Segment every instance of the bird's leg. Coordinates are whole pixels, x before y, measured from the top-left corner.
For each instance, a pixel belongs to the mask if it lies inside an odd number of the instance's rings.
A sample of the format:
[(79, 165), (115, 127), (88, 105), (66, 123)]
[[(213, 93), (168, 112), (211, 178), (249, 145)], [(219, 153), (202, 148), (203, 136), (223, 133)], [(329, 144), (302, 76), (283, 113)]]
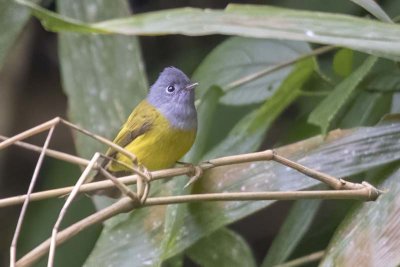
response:
[(186, 188), (195, 182), (201, 177), (202, 177), (204, 172), (202, 168), (198, 165), (195, 165), (191, 163), (189, 163), (177, 161), (178, 164), (182, 164), (184, 167), (188, 167), (189, 168), (189, 172), (186, 175), (190, 178), (188, 182), (185, 184), (184, 188)]

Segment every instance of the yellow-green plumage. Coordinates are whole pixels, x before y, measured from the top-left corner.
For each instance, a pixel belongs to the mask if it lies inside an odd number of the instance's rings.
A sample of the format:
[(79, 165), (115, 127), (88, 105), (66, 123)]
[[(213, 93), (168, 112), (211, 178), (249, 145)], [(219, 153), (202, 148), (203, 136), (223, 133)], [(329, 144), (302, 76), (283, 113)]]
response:
[[(196, 134), (196, 129), (190, 130), (185, 130), (174, 128), (165, 116), (164, 116), (155, 108), (144, 99), (133, 111), (113, 142), (123, 147), (137, 156), (138, 161), (150, 170), (157, 170), (173, 166), (191, 147), (194, 142)], [(110, 148), (106, 155), (113, 156), (117, 160), (132, 166), (132, 162), (124, 155), (120, 153), (116, 153)], [(107, 170), (114, 172), (128, 170), (116, 162), (112, 162)]]
[[(167, 67), (161, 73), (156, 81), (151, 87), (147, 96), (133, 111), (119, 132), (113, 142), (136, 156), (138, 162), (149, 170), (157, 170), (171, 167), (190, 149), (194, 142), (197, 129), (197, 114), (194, 103), (195, 95), (194, 90), (198, 83), (191, 83), (189, 78), (179, 69), (172, 67)], [(102, 163), (103, 167), (112, 174), (116, 176), (120, 176), (129, 173), (134, 164), (128, 157), (112, 148), (109, 148), (105, 155), (115, 160), (107, 160)], [(104, 194), (112, 197), (116, 197), (120, 196), (120, 192), (116, 188), (112, 189), (102, 190), (96, 194)], [(93, 178), (93, 180), (100, 180), (105, 178), (102, 172), (98, 172)]]

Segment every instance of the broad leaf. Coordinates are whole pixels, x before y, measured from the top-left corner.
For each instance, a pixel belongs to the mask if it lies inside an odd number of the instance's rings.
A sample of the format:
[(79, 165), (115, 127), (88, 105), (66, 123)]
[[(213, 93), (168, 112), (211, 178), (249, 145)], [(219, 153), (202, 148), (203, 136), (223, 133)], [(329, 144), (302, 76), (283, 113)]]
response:
[(300, 200), (295, 202), (288, 215), (284, 223), (281, 227), (270, 248), (267, 253), (267, 255), (261, 266), (264, 267), (273, 266), (285, 262), (291, 254), (298, 244), (303, 236), (309, 228), (315, 215), (319, 208), (322, 200)]
[[(18, 36), (28, 19), (30, 15), (30, 10), (26, 8), (19, 5), (11, 0), (0, 0), (0, 29), (2, 29), (0, 36), (0, 70), (7, 54), (7, 53)], [(38, 2), (37, 0), (32, 2)]]
[(308, 121), (313, 124), (317, 125), (321, 127), (322, 133), (326, 133), (329, 129), (339, 113), (339, 112), (352, 98), (354, 91), (357, 87), (357, 85), (361, 82), (371, 69), (377, 60), (376, 57), (371, 56), (366, 59), (364, 63), (356, 70), (344, 80), (322, 101), (318, 105), (309, 116)]
[[(292, 70), (292, 66), (289, 66), (260, 77), (251, 79), (257, 74), (270, 69), (280, 64), (297, 58), (312, 51), (307, 43), (264, 39), (258, 39), (234, 37), (229, 39), (221, 44), (210, 53), (204, 60), (194, 74), (194, 80), (201, 81), (198, 89), (201, 96), (206, 89), (213, 85), (218, 85), (226, 93), (221, 99), (222, 104), (233, 105), (242, 105), (262, 102), (273, 95), (275, 91), (279, 88), (282, 82)], [(233, 83), (238, 85), (233, 87)]]
[(264, 104), (241, 119), (229, 133), (227, 137), (204, 156), (205, 159), (210, 158), (254, 151), (258, 148), (263, 138), (266, 131), (272, 123), (284, 110), (290, 104), (300, 95), (302, 86), (311, 75), (316, 68), (317, 68), (314, 59), (310, 58), (298, 63), (276, 91), (274, 95), (267, 100)]
[[(84, 35), (73, 33), (62, 33), (59, 40), (63, 87), (68, 97), (69, 109), (69, 118), (87, 130), (111, 139), (126, 119), (132, 109), (140, 100), (144, 98), (147, 90), (147, 85), (137, 39), (133, 37), (123, 36), (114, 36)], [(58, 1), (58, 7), (62, 14), (87, 21), (91, 21), (129, 15), (129, 6), (124, 0), (117, 3), (112, 3), (106, 0), (93, 1), (87, 0), (76, 2), (72, 4), (67, 1)], [(95, 151), (104, 151), (104, 146), (93, 140), (78, 135), (76, 139), (76, 146), (80, 155), (91, 157)]]
[(89, 24), (74, 20), (43, 9), (36, 5), (24, 0), (15, 0), (20, 4), (30, 7), (46, 28), (53, 31), (68, 31), (102, 33), (117, 33), (129, 35), (152, 35), (181, 34), (193, 36), (216, 34), (238, 35), (247, 37), (270, 38), (305, 41), (342, 46), (391, 58), (400, 58), (400, 26), (390, 23), (385, 23), (351, 16), (329, 13), (302, 11), (259, 5), (247, 5), (231, 4), (224, 10), (219, 10), (191, 8), (184, 8), (152, 12), (131, 17)]
[(393, 70), (387, 70), (380, 72), (376, 73), (368, 80), (368, 84), (364, 85), (366, 86), (366, 90), (375, 91), (381, 91), (382, 93), (387, 92), (396, 91), (400, 91), (400, 71), (395, 69), (391, 69)]
[(400, 169), (396, 168), (397, 169), (388, 175), (384, 175), (380, 172), (382, 178), (387, 178), (378, 187), (387, 191), (375, 202), (369, 202), (360, 204), (350, 213), (342, 224), (338, 229), (325, 254), (326, 255), (320, 266), (330, 266), (334, 265), (345, 266), (398, 266), (400, 263), (400, 248), (399, 244), (400, 236), (400, 219), (399, 215), (400, 209)]
[(219, 267), (244, 266), (248, 267), (257, 266), (251, 250), (246, 241), (239, 235), (233, 231), (226, 228), (222, 228), (205, 237), (187, 250), (187, 255), (200, 266), (215, 267)]
[(373, 0), (350, 0), (353, 2), (359, 5), (375, 16), (377, 18), (381, 20), (382, 21), (391, 23), (392, 21), (388, 15), (385, 12), (379, 5), (378, 3)]
[[(211, 127), (211, 122), (218, 104), (220, 97), (223, 95), (223, 91), (217, 86), (211, 86), (203, 96), (199, 105), (197, 108), (198, 118), (198, 130), (195, 142), (190, 151), (186, 154), (185, 159), (189, 162), (193, 163), (197, 163), (201, 159), (205, 152), (206, 144), (207, 141), (213, 133), (212, 130), (216, 130)], [(218, 130), (223, 130), (222, 128)], [(195, 78), (192, 79), (195, 80)]]
[(385, 114), (390, 113), (391, 107), (392, 97), (392, 93), (369, 92), (364, 90), (359, 92), (359, 93), (351, 105), (351, 107), (344, 113), (346, 113), (340, 123), (340, 127), (347, 128), (353, 127), (356, 125), (361, 125), (368, 126), (376, 124)]
[[(143, 208), (128, 214), (122, 214), (108, 221), (91, 255), (86, 262), (86, 266), (94, 266), (111, 264), (117, 266), (136, 266), (151, 265), (159, 261), (161, 255), (171, 257), (183, 251), (202, 238), (223, 226), (244, 217), (273, 203), (273, 201), (248, 201), (244, 202), (221, 202), (195, 203), (187, 205), (187, 211), (183, 216), (181, 226), (168, 253), (159, 249), (164, 237), (164, 218), (166, 210), (165, 206)], [(325, 138), (320, 136), (278, 149), (278, 153), (305, 165), (339, 177), (344, 177), (362, 172), (400, 159), (400, 123), (394, 121), (390, 124), (344, 131), (336, 130)], [(195, 185), (195, 192), (256, 191), (302, 190), (315, 186), (318, 182), (295, 171), (271, 162), (255, 162), (217, 168), (210, 171)], [(170, 187), (172, 183), (166, 183), (164, 187)], [(154, 192), (156, 196), (163, 192)]]

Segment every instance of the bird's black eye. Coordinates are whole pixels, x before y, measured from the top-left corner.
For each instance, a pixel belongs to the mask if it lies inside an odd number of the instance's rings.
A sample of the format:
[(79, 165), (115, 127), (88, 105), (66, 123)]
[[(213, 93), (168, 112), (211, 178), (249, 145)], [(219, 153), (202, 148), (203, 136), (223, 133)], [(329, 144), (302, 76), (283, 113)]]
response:
[(171, 85), (167, 87), (166, 90), (167, 93), (171, 93), (175, 91), (175, 87), (172, 85)]

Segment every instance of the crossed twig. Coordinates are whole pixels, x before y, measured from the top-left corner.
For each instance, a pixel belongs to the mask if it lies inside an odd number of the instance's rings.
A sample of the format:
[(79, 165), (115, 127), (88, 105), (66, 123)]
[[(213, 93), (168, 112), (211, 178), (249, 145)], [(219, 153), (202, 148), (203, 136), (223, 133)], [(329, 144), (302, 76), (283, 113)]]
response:
[[(12, 243), (10, 249), (10, 266), (30, 266), (49, 251), (48, 266), (53, 266), (56, 247), (78, 233), (94, 224), (102, 222), (119, 213), (131, 211), (136, 208), (157, 205), (175, 204), (199, 201), (227, 201), (250, 200), (276, 200), (322, 198), (327, 199), (350, 199), (375, 200), (382, 192), (366, 182), (360, 183), (352, 183), (306, 167), (279, 155), (273, 150), (231, 156), (214, 159), (204, 162), (196, 166), (190, 165), (151, 172), (136, 163), (136, 156), (103, 137), (94, 134), (58, 117), (10, 138), (0, 137), (4, 141), (0, 143), (0, 150), (14, 144), (40, 153), (39, 159), (28, 190), (26, 195), (13, 197), (5, 199), (0, 199), (0, 207), (14, 205), (23, 203)], [(187, 184), (193, 183), (205, 171), (215, 167), (248, 162), (272, 160), (294, 169), (308, 176), (318, 180), (330, 186), (335, 190), (323, 191), (297, 191), (275, 192), (245, 192), (225, 193), (197, 194), (161, 197), (148, 197), (150, 190), (151, 181), (185, 174), (192, 177)], [(125, 166), (135, 174), (117, 178), (108, 172), (98, 163), (98, 159), (106, 156), (96, 153), (90, 161), (61, 152), (47, 149), (54, 129), (59, 124), (64, 124), (109, 146), (130, 158), (135, 166)], [(30, 201), (62, 196), (69, 194), (52, 230), (52, 236), (16, 262), (17, 241), (27, 207)], [(89, 216), (59, 232), (59, 227), (69, 206), (78, 193), (94, 191), (113, 187), (117, 187), (121, 192), (123, 197), (112, 205)], [(82, 174), (74, 186), (40, 192), (32, 193), (43, 159), (46, 155), (86, 167)], [(23, 139), (47, 130), (49, 131), (45, 144), (41, 147), (22, 142)], [(101, 172), (108, 180), (84, 184), (92, 169)], [(126, 185), (136, 183), (136, 192), (134, 192)]]

